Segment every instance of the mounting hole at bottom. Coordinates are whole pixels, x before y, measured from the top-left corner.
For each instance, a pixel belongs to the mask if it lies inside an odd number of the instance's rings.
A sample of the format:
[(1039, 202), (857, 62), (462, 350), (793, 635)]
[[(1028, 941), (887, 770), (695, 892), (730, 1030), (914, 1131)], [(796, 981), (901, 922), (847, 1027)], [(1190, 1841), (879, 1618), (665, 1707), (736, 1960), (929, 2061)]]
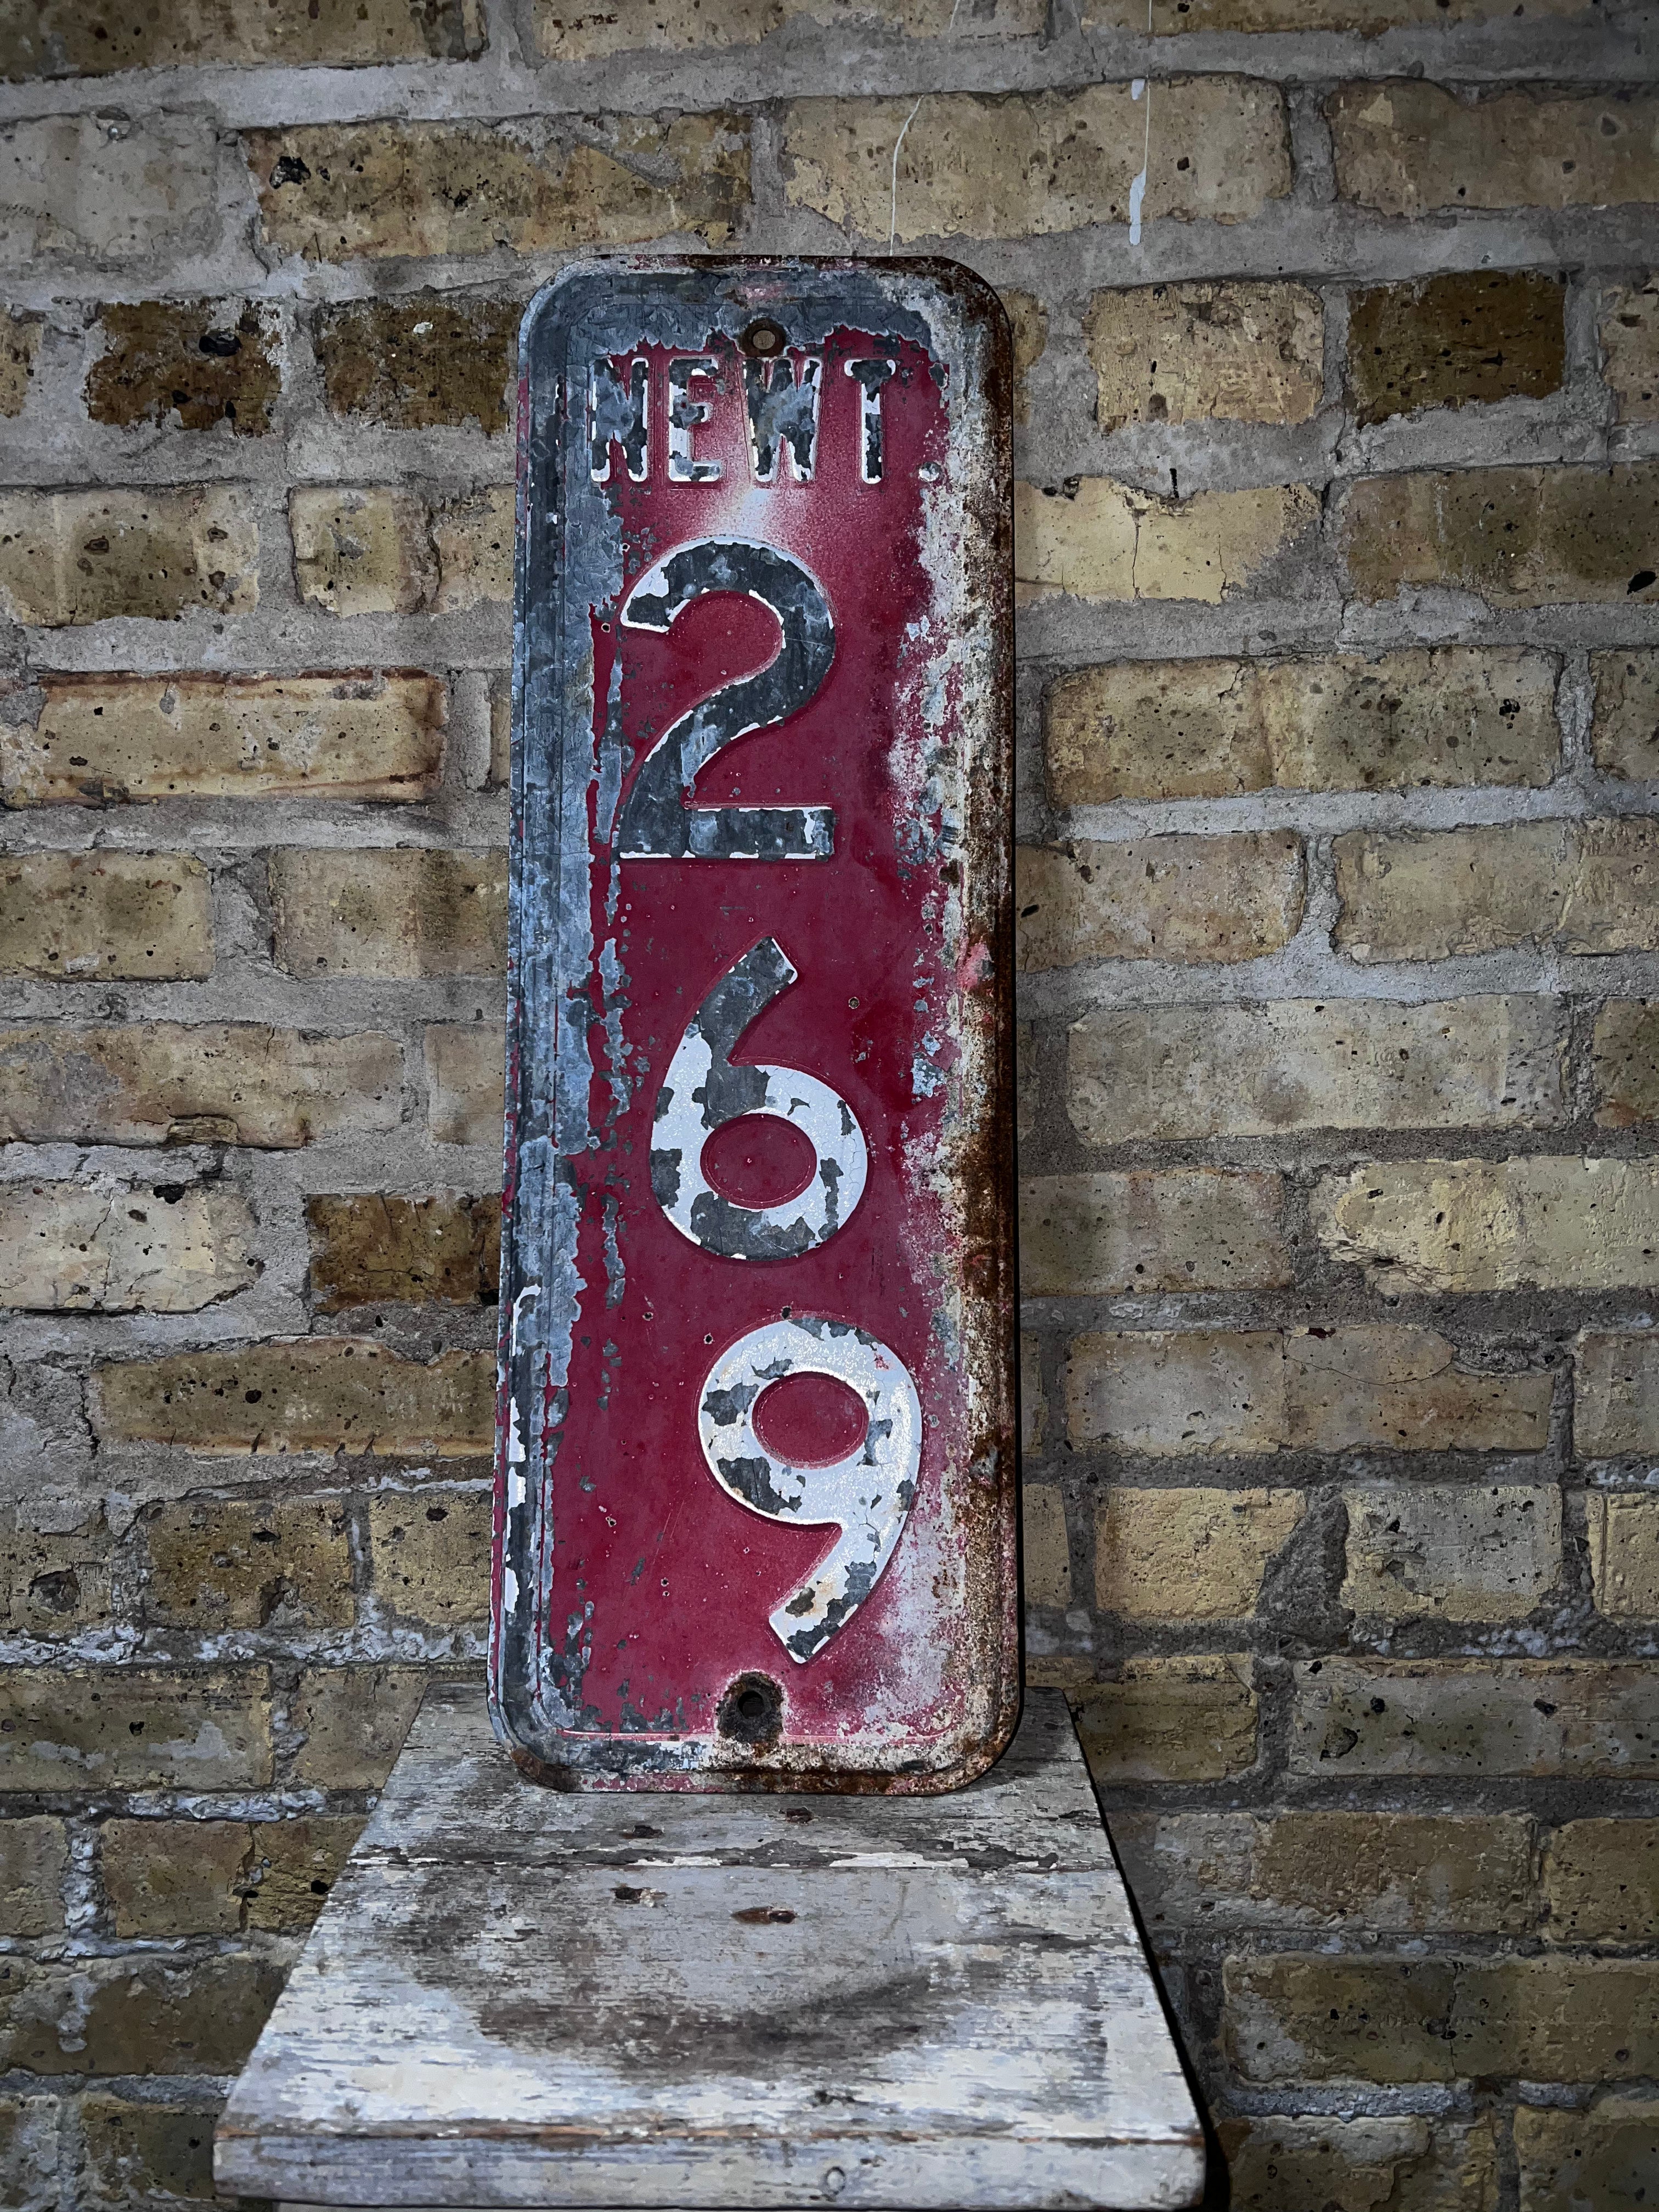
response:
[(731, 1741), (766, 1747), (775, 1741), (781, 1730), (782, 1692), (777, 1682), (762, 1673), (751, 1672), (738, 1675), (727, 1686), (717, 1708), (716, 1724), (720, 1735)]

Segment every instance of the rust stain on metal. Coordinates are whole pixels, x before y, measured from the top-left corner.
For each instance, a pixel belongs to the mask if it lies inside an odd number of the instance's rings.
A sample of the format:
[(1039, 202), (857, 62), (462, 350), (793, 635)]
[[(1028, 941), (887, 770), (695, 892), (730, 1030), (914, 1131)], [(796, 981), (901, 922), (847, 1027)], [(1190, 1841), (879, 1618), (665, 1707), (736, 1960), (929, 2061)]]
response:
[(554, 1788), (928, 1791), (959, 1786), (997, 1757), (1018, 1716), (1012, 1064), (1010, 343), (995, 295), (955, 264), (620, 260), (569, 269), (532, 305), (522, 337), (506, 1194), (491, 1711), (522, 1772)]

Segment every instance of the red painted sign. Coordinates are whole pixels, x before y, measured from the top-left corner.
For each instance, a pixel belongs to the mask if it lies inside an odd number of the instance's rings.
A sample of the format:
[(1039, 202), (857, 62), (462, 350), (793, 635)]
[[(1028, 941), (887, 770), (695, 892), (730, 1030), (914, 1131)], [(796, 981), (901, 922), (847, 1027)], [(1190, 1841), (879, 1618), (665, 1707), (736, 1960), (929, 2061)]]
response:
[(1006, 328), (993, 295), (951, 264), (591, 264), (564, 274), (530, 309), (523, 342), (507, 1194), (492, 1700), (498, 1729), (527, 1770), (575, 1787), (946, 1789), (990, 1763), (1018, 1715), (1009, 915), (1010, 700)]

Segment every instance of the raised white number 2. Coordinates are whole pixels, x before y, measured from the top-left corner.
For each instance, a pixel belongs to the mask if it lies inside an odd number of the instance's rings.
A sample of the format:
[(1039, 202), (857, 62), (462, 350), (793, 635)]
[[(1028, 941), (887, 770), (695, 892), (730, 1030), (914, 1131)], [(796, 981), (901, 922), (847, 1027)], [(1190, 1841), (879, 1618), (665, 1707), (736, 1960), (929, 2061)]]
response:
[(727, 684), (672, 724), (651, 745), (621, 808), (616, 848), (622, 859), (805, 862), (829, 859), (834, 850), (835, 810), (821, 805), (781, 807), (702, 806), (690, 803), (698, 772), (720, 751), (745, 734), (782, 722), (816, 696), (836, 652), (833, 621), (821, 586), (799, 560), (773, 546), (733, 538), (694, 540), (661, 558), (631, 586), (620, 611), (623, 628), (666, 632), (691, 602), (709, 592), (742, 594), (769, 608), (781, 625), (781, 649), (766, 666), (753, 676)]
[[(687, 1024), (658, 1093), (652, 1138), (651, 1172), (653, 1192), (670, 1220), (687, 1238), (712, 1253), (742, 1261), (796, 1257), (834, 1237), (860, 1201), (867, 1174), (867, 1147), (852, 1107), (826, 1084), (799, 1070), (774, 1065), (733, 1063), (730, 1055), (745, 1030), (772, 1000), (797, 980), (797, 971), (773, 938), (755, 945), (716, 981)], [(783, 1120), (808, 1137), (815, 1154), (812, 1178), (798, 1196), (769, 1206), (748, 1206), (726, 1199), (711, 1186), (702, 1170), (702, 1149), (714, 1129), (749, 1114)]]
[[(898, 1356), (872, 1335), (848, 1323), (805, 1316), (767, 1324), (747, 1334), (717, 1361), (703, 1385), (699, 1408), (700, 1438), (714, 1480), (738, 1502), (769, 1520), (839, 1527), (841, 1536), (811, 1577), (771, 1613), (769, 1624), (792, 1658), (803, 1664), (815, 1656), (870, 1594), (896, 1546), (915, 1496), (921, 1448), (921, 1409), (912, 1378)], [(770, 1383), (805, 1372), (829, 1375), (849, 1386), (864, 1401), (868, 1422), (863, 1439), (851, 1453), (832, 1463), (799, 1467), (781, 1460), (762, 1443), (754, 1428), (755, 1404)]]

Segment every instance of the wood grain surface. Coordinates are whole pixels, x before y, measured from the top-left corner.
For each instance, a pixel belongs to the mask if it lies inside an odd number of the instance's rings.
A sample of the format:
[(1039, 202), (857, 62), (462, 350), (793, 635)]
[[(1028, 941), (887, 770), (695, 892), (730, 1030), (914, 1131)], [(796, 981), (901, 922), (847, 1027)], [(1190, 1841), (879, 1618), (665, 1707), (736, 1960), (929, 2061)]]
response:
[(524, 1783), (490, 1738), (477, 1692), (434, 1685), (381, 1801), (225, 2112), (217, 2138), (220, 2190), (313, 2205), (428, 2207), (1176, 2207), (1195, 2202), (1204, 2175), (1200, 2132), (1061, 1698), (1033, 1692), (1015, 1746), (988, 1775), (960, 1793), (933, 1798), (563, 1795)]

